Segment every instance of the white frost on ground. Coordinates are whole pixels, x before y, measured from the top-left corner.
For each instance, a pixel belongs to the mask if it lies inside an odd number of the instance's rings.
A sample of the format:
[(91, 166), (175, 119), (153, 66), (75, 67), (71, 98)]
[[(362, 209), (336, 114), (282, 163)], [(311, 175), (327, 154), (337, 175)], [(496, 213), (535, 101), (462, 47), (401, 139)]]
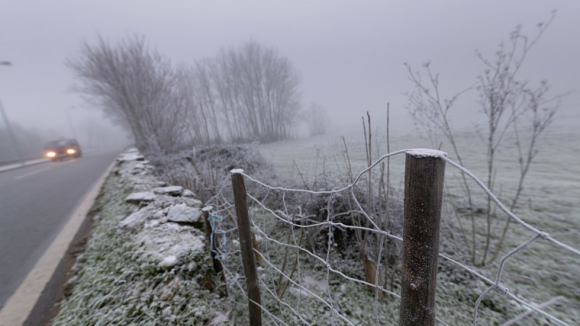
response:
[(149, 192), (136, 192), (138, 193), (133, 193), (129, 195), (126, 199), (127, 202), (138, 204), (145, 201), (146, 202), (153, 201), (156, 197), (153, 193)]
[(179, 186), (169, 186), (165, 187), (154, 188), (153, 191), (156, 194), (172, 196), (180, 196), (182, 195), (184, 191), (183, 187)]
[(175, 256), (169, 256), (165, 258), (159, 263), (160, 268), (161, 267), (165, 267), (166, 268), (175, 266), (178, 262), (178, 258)]
[(217, 326), (222, 325), (230, 320), (231, 316), (230, 316), (232, 312), (230, 311), (226, 314), (221, 312), (215, 317), (206, 324), (206, 326)]
[(317, 280), (312, 277), (308, 276), (307, 276), (303, 278), (302, 286), (303, 285), (313, 291), (313, 290), (317, 290), (321, 292), (321, 293), (325, 293), (329, 290), (329, 286), (327, 281), (325, 280)]
[(295, 286), (289, 289), (291, 293), (298, 297), (313, 297), (313, 293), (324, 296), (329, 290), (329, 283), (325, 280), (318, 280), (310, 276), (305, 276), (302, 280), (301, 284), (306, 289)]
[(204, 245), (205, 237), (200, 233), (198, 234), (193, 227), (187, 226), (183, 226), (173, 223), (161, 223), (157, 224), (148, 224), (148, 227), (141, 230), (136, 240), (139, 245), (139, 252), (142, 256), (161, 265), (168, 257), (173, 256), (179, 261), (186, 256), (207, 254), (204, 251)]
[(139, 161), (143, 161), (145, 160), (143, 156), (143, 155), (140, 154), (136, 148), (131, 148), (120, 155), (117, 159), (117, 161), (123, 163), (121, 162)]
[(167, 218), (169, 222), (184, 223), (200, 223), (201, 213), (200, 208), (196, 207), (190, 207), (184, 204), (179, 204), (170, 207), (167, 214)]
[(135, 230), (141, 227), (145, 223), (150, 220), (162, 220), (165, 216), (164, 212), (158, 207), (152, 204), (139, 209), (124, 219), (119, 223), (119, 226), (125, 228)]
[(190, 198), (194, 198), (195, 196), (194, 192), (188, 189), (185, 189), (183, 192), (182, 196), (185, 197)]
[[(201, 201), (192, 198), (193, 192), (186, 193), (182, 186), (173, 186), (159, 187), (160, 182), (150, 173), (153, 169), (147, 161), (140, 160), (140, 154), (133, 150), (121, 154), (118, 161), (122, 163), (115, 172), (123, 178), (123, 185), (138, 191), (130, 194), (125, 200), (130, 203), (137, 204), (136, 210), (119, 223), (119, 227), (136, 232), (136, 241), (139, 248), (139, 254), (148, 259), (152, 260), (160, 266), (170, 268), (181, 262), (183, 258), (204, 253), (205, 234), (193, 226), (197, 223), (201, 223)], [(186, 198), (181, 195), (188, 195)]]
[[(163, 294), (151, 300), (150, 306), (157, 305), (158, 309), (163, 311), (163, 316), (173, 316), (177, 313), (164, 305), (170, 300), (181, 300), (175, 293), (189, 281), (182, 275), (176, 273), (186, 266), (193, 276), (198, 274), (199, 257), (208, 257), (205, 250), (203, 232), (188, 223), (174, 223), (169, 220), (170, 211), (176, 207), (185, 207), (199, 210), (202, 204), (184, 192), (181, 196), (171, 196), (159, 194), (151, 201), (145, 201), (133, 206), (133, 210), (119, 224), (121, 232), (131, 233), (136, 242), (134, 256), (163, 268), (164, 279), (158, 287), (163, 289)], [(355, 283), (331, 279), (325, 280), (326, 274), (324, 266), (319, 269), (309, 269), (311, 263), (305, 260), (300, 263), (298, 273), (301, 284), (305, 289), (290, 285), (286, 298), (293, 307), (295, 302), (302, 302), (302, 315), (314, 325), (332, 324), (336, 319), (328, 315), (325, 307), (313, 300), (313, 293), (326, 299), (328, 292), (332, 292), (334, 303), (357, 325), (367, 321), (373, 324), (390, 324), (398, 310), (396, 300), (388, 300), (384, 302), (375, 302), (371, 292), (363, 290)], [(440, 274), (441, 289), (446, 290), (441, 302), (454, 304), (438, 308), (442, 316), (450, 318), (458, 324), (457, 320), (465, 321), (471, 319), (471, 314), (464, 319), (459, 313), (465, 311), (471, 312), (475, 300), (486, 286), (478, 279), (469, 283), (461, 279), (451, 279), (444, 274)], [(153, 192), (155, 188), (161, 187), (160, 182), (152, 174), (148, 164), (143, 161), (129, 160), (121, 164), (114, 172), (121, 177), (122, 189), (135, 192)], [(229, 308), (222, 309), (225, 313), (217, 311), (208, 301), (195, 301), (187, 312), (188, 317), (204, 314), (203, 322), (210, 321), (205, 325), (220, 325), (228, 322)], [(519, 313), (517, 305), (512, 308), (503, 305), (483, 311), (489, 315), (481, 317), (497, 324), (499, 320), (505, 320), (505, 313)], [(136, 301), (142, 302), (153, 290), (149, 288), (135, 295)], [(282, 257), (284, 252), (271, 247), (272, 259)], [(545, 267), (545, 273), (559, 276), (557, 269)], [(231, 280), (243, 280), (243, 274), (233, 273)], [(268, 273), (260, 267), (261, 279), (268, 279)], [(229, 240), (235, 249), (239, 246), (239, 241), (234, 238)], [(485, 302), (488, 306), (501, 301), (494, 298)], [(385, 320), (375, 321), (374, 316), (385, 316)], [(281, 229), (274, 224), (268, 231)], [(574, 318), (575, 312), (569, 310), (570, 319)], [(148, 306), (141, 311), (150, 312), (152, 308)], [(120, 285), (115, 285), (113, 291), (119, 291)], [(71, 323), (64, 323), (58, 326), (71, 325)], [(380, 315), (375, 312), (382, 308)], [(274, 279), (278, 280), (278, 275), (274, 275)]]

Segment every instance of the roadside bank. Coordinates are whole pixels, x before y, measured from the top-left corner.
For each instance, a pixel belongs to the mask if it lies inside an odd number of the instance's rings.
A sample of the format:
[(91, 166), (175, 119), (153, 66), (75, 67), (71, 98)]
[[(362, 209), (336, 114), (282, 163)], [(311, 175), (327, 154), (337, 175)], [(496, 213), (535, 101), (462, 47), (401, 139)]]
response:
[(169, 187), (153, 176), (153, 167), (135, 150), (129, 150), (119, 156), (115, 167), (105, 183), (97, 203), (99, 213), (94, 216), (94, 228), (83, 252), (78, 254), (65, 290), (65, 295), (60, 305), (60, 311), (51, 325), (197, 325), (209, 323), (213, 325), (227, 325), (229, 310), (224, 298), (213, 292), (214, 283), (211, 259), (205, 248), (205, 238), (201, 221), (201, 202), (195, 199), (193, 193), (180, 187)]

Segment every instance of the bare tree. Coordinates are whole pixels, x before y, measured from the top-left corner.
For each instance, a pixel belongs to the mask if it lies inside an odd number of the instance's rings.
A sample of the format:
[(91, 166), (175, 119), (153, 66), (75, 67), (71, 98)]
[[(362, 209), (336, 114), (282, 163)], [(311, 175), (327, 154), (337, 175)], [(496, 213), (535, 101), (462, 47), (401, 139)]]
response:
[(216, 58), (198, 61), (193, 68), (182, 67), (174, 68), (168, 60), (155, 51), (148, 49), (143, 37), (132, 37), (114, 45), (100, 37), (95, 45), (84, 43), (78, 56), (67, 61), (67, 65), (73, 70), (78, 81), (76, 89), (85, 96), (86, 100), (101, 107), (110, 119), (131, 131), (139, 149), (165, 153), (173, 151), (187, 141), (197, 144), (219, 143), (226, 140), (243, 141), (251, 140), (274, 141), (287, 138), (296, 119), (296, 114), (300, 108), (299, 77), (288, 60), (279, 56), (275, 49), (267, 48), (252, 40), (238, 47), (222, 50)]
[(164, 154), (178, 148), (186, 134), (187, 120), (186, 116), (191, 104), (184, 95), (186, 91), (180, 82), (183, 78), (168, 60), (155, 51), (148, 49), (144, 38), (135, 36), (115, 44), (99, 37), (97, 44), (84, 43), (78, 56), (67, 61), (66, 65), (74, 71), (77, 80), (76, 89), (85, 96), (85, 99), (101, 107), (110, 119), (129, 129), (134, 137), (138, 148), (145, 151), (154, 150)]
[[(515, 136), (520, 173), (514, 195), (509, 199), (511, 210), (516, 209), (529, 168), (537, 151), (537, 139), (551, 123), (560, 103), (561, 95), (549, 99), (548, 94), (550, 88), (548, 82), (542, 81), (539, 86), (533, 86), (528, 82), (522, 82), (517, 77), (527, 55), (554, 19), (555, 12), (546, 24), (538, 24), (538, 31), (535, 37), (531, 39), (522, 34), (520, 25), (511, 33), (508, 44), (501, 43), (492, 60), (477, 52), (478, 57), (485, 67), (474, 85), (448, 99), (443, 99), (439, 86), (439, 75), (432, 72), (429, 63), (424, 65), (427, 81), (422, 80), (421, 72), (415, 72), (407, 65), (411, 82), (415, 85), (415, 90), (409, 94), (409, 102), (408, 109), (413, 117), (417, 127), (428, 134), (434, 145), (440, 142), (439, 134), (449, 143), (460, 164), (464, 165), (456, 134), (452, 126), (449, 114), (459, 96), (474, 89), (477, 93), (479, 107), (485, 118), (485, 128), (478, 129), (478, 133), (486, 148), (486, 161), (487, 167), (486, 186), (492, 191), (497, 188), (494, 182), (498, 149), (506, 139), (506, 134), (511, 133)], [(458, 220), (473, 264), (484, 265), (497, 259), (506, 237), (510, 222), (508, 217), (499, 236), (495, 233), (496, 217), (491, 197), (487, 196), (483, 216), (477, 212), (474, 203), (473, 193), (466, 178), (462, 175), (462, 186), (467, 198), (467, 214), (470, 218), (471, 226), (468, 237), (460, 219)], [(478, 248), (477, 220), (483, 217), (484, 234), (483, 247)], [(453, 203), (456, 209), (460, 208), (458, 203)]]
[(188, 67), (181, 67), (179, 76), (180, 80), (179, 84), (181, 89), (180, 93), (185, 103), (186, 110), (185, 119), (187, 127), (188, 141), (194, 144), (209, 144), (211, 140), (208, 127), (207, 122), (199, 118), (204, 116), (201, 111), (201, 107), (197, 101), (195, 81), (192, 70)]
[[(215, 59), (198, 64), (198, 70), (202, 69), (208, 73), (211, 78), (214, 89), (213, 95), (214, 99), (211, 104), (219, 108), (219, 118), (222, 120), (223, 130), (228, 132), (231, 139), (258, 140), (268, 142), (287, 138), (290, 134), (291, 128), (296, 122), (297, 113), (300, 109), (301, 95), (298, 89), (300, 83), (298, 74), (288, 59), (281, 57), (275, 49), (265, 47), (254, 41), (249, 41), (236, 48), (232, 47), (221, 51)], [(215, 112), (212, 106), (210, 111)], [(216, 113), (212, 118), (218, 117)]]
[(222, 134), (220, 126), (221, 122), (219, 111), (220, 107), (215, 92), (215, 88), (212, 82), (212, 71), (213, 61), (205, 59), (196, 63), (195, 67), (190, 74), (190, 84), (192, 88), (192, 93), (197, 109), (197, 119), (202, 122), (204, 137), (207, 143), (211, 142), (220, 143), (222, 140)]

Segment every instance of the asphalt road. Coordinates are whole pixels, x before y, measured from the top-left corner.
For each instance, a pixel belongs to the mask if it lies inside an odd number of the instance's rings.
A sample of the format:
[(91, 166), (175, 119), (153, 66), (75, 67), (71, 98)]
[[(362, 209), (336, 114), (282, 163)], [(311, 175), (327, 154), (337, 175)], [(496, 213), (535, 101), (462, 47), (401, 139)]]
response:
[(120, 151), (101, 151), (86, 152), (82, 158), (58, 162), (52, 162), (0, 173), (0, 309), (14, 292), (63, 227), (74, 210), (99, 177), (116, 157)]

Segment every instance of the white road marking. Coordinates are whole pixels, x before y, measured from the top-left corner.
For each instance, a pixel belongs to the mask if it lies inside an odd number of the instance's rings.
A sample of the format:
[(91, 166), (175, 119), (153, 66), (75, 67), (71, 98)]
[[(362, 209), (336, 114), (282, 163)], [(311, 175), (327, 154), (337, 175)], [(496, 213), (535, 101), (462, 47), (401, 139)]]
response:
[(54, 166), (49, 166), (42, 169), (30, 172), (19, 176), (15, 177), (15, 180), (17, 180), (25, 178), (36, 174), (52, 168)]
[(26, 277), (22, 283), (12, 296), (7, 300), (4, 306), (0, 311), (0, 326), (21, 326), (26, 320), (34, 307), (46, 285), (51, 278), (60, 262), (65, 255), (71, 243), (94, 203), (106, 178), (110, 173), (115, 164), (115, 160), (99, 178), (79, 205), (69, 219), (67, 223), (53, 242)]
[(8, 171), (39, 164), (48, 162), (51, 160), (44, 158), (43, 159), (39, 159), (31, 161), (27, 161), (23, 164), (19, 163), (15, 164), (7, 165), (0, 167), (0, 172)]

